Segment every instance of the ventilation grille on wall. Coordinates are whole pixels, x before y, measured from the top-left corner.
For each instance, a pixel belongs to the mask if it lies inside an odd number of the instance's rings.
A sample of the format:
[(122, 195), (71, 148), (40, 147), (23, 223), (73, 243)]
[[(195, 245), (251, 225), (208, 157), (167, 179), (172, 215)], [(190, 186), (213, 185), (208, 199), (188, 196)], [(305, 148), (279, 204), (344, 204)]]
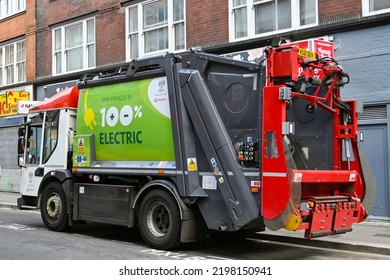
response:
[(359, 120), (368, 120), (387, 119), (387, 106), (385, 105), (377, 105), (375, 106), (365, 106), (363, 107), (363, 111), (360, 115), (359, 113)]
[(321, 16), (323, 17), (320, 20), (320, 24), (327, 24), (341, 22), (350, 20), (359, 19), (361, 18), (361, 13), (359, 12), (355, 12), (357, 13), (340, 14), (336, 16), (326, 17)]

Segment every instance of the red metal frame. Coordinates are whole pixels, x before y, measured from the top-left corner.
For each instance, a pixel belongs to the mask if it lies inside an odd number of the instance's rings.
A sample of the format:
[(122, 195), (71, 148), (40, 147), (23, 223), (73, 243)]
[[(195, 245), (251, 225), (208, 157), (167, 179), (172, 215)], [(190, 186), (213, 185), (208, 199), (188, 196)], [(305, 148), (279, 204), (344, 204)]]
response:
[[(263, 130), (262, 135), (263, 142), (262, 178), (263, 183), (262, 192), (262, 215), (267, 219), (273, 219), (281, 214), (289, 202), (290, 183), (286, 172), (288, 172), (284, 156), (282, 141), (283, 137), (281, 123), (285, 121), (286, 117), (286, 102), (279, 100), (279, 86), (270, 86), (263, 89), (263, 107), (268, 109), (263, 111)], [(267, 132), (274, 132), (276, 149), (278, 154), (277, 156), (267, 157), (266, 152), (267, 147), (266, 138)], [(271, 203), (272, 207), (268, 207)]]
[[(305, 237), (309, 238), (313, 237), (346, 232), (352, 230), (352, 224), (363, 221), (367, 214), (360, 201), (365, 196), (364, 184), (357, 146), (357, 118), (355, 101), (348, 101), (343, 103), (350, 107), (350, 119), (348, 124), (344, 123), (342, 112), (336, 103), (340, 101), (340, 92), (338, 86), (342, 78), (346, 76), (341, 67), (332, 59), (325, 60), (309, 59), (300, 56), (298, 47), (288, 46), (277, 48), (267, 48), (265, 52), (267, 56), (267, 72), (266, 85), (263, 92), (263, 104), (262, 133), (263, 144), (262, 157), (262, 215), (267, 220), (277, 219), (289, 206), (293, 206), (295, 214), (294, 218), (299, 217), (300, 224), (296, 229), (305, 229)], [(321, 85), (313, 95), (295, 92), (291, 92), (291, 98), (303, 98), (309, 101), (309, 106), (317, 106), (329, 113), (333, 118), (334, 131), (333, 146), (333, 170), (288, 170), (283, 145), (283, 134), (282, 125), (286, 120), (286, 109), (289, 101), (279, 97), (279, 89), (286, 86), (286, 82), (293, 81), (298, 81), (299, 68), (303, 67), (305, 78), (314, 77), (315, 72), (321, 79), (321, 84), (327, 84), (328, 88), (324, 96), (320, 98)], [(294, 183), (299, 183), (301, 187), (301, 201), (308, 206), (303, 209), (300, 205), (292, 205), (290, 185)], [(346, 162), (342, 160), (342, 140), (347, 138), (352, 147), (355, 161)], [(267, 153), (267, 140), (267, 133), (273, 133), (277, 154), (270, 157)]]

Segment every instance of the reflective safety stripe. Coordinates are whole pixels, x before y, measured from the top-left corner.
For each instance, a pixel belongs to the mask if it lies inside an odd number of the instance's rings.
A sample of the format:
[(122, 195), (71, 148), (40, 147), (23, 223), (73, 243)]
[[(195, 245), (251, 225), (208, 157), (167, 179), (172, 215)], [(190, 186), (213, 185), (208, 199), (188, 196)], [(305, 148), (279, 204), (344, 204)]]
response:
[(271, 172), (263, 172), (263, 177), (287, 177), (287, 173), (283, 173)]
[(255, 177), (260, 176), (260, 173), (258, 172), (243, 172), (244, 176), (249, 177)]

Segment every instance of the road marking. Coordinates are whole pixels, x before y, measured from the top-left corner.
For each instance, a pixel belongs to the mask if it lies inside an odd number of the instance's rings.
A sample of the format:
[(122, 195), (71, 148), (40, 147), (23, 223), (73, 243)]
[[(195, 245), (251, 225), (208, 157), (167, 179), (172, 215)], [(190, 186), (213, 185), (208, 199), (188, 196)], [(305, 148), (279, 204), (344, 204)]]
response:
[(139, 252), (144, 253), (154, 256), (157, 256), (166, 257), (169, 259), (192, 260), (229, 260), (229, 259), (210, 255), (204, 256), (189, 255), (184, 253), (168, 251), (152, 249), (146, 249)]
[(8, 225), (0, 224), (0, 228), (10, 229), (15, 230), (28, 231), (32, 231), (36, 230), (35, 228), (31, 228), (26, 225), (16, 224), (10, 224)]

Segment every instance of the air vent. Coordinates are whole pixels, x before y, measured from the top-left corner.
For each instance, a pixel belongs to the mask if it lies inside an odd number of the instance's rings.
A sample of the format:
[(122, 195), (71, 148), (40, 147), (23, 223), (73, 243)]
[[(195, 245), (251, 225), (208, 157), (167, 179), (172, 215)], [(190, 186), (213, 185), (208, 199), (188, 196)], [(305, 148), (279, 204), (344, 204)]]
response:
[(372, 120), (383, 119), (387, 119), (387, 106), (385, 105), (379, 105), (375, 106), (365, 106), (363, 107), (363, 111), (360, 115), (359, 113), (359, 120)]

